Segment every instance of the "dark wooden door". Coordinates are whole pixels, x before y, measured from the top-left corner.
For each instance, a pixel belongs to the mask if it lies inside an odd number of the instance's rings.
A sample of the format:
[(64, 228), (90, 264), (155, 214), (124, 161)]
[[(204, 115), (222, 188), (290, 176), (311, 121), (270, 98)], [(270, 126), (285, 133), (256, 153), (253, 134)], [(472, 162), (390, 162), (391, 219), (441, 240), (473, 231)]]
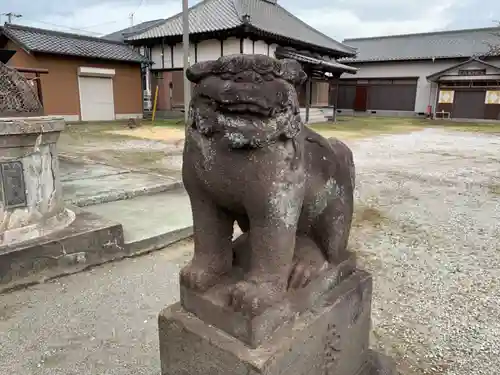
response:
[(354, 103), (354, 110), (357, 111), (366, 111), (367, 109), (367, 104), (368, 90), (367, 86), (356, 86), (356, 91)]
[(470, 91), (472, 90), (456, 90), (454, 94), (454, 100), (452, 112), (452, 117), (455, 118), (480, 119), (485, 119), (485, 96), (486, 94), (484, 90)]
[(184, 80), (183, 71), (172, 71), (172, 104), (171, 102), (172, 107), (180, 107), (184, 105)]

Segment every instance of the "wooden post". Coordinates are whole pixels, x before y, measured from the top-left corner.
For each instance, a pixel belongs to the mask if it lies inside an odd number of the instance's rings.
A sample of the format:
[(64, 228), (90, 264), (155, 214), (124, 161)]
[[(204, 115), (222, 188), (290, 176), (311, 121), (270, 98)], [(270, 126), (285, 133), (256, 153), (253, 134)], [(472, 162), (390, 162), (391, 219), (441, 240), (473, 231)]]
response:
[(159, 88), (158, 84), (157, 84), (155, 92), (153, 108), (152, 119), (152, 124), (154, 125), (156, 114), (157, 104), (158, 98), (158, 94)]
[(44, 106), (42, 92), (41, 81), (41, 77), (39, 72), (37, 72), (35, 73), (37, 89), (37, 94), (40, 102), (42, 106), (42, 110), (44, 111)]
[(309, 121), (309, 115), (311, 99), (311, 89), (312, 81), (309, 73), (308, 76), (306, 83), (306, 108), (305, 123), (307, 124)]
[(333, 122), (336, 122), (337, 112), (338, 105), (339, 87), (339, 78), (336, 78), (336, 85), (335, 100), (333, 114)]

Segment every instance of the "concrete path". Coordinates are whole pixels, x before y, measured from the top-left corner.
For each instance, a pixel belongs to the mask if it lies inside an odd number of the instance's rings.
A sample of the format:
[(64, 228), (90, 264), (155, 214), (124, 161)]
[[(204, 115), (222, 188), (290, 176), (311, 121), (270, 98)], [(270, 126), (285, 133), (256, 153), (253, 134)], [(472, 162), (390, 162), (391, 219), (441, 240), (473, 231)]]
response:
[(164, 247), (180, 239), (186, 238), (192, 234), (192, 217), (189, 198), (184, 189), (177, 189), (161, 193), (138, 197), (130, 199), (85, 207), (85, 210), (95, 213), (102, 217), (120, 222), (123, 226), (126, 246), (132, 247), (130, 251), (135, 253), (154, 250)]
[(12, 375), (158, 375), (160, 371), (157, 330), (157, 315), (162, 308), (178, 300), (178, 270), (191, 256), (191, 246), (189, 242), (181, 242), (167, 249), (136, 258), (124, 260), (104, 265), (83, 273), (61, 278), (51, 282), (8, 294), (0, 295), (0, 374)]
[(125, 240), (129, 253), (138, 253), (150, 251), (162, 248), (176, 241), (189, 237), (192, 233), (192, 220), (189, 199), (178, 176), (161, 176), (144, 172), (138, 172), (94, 162), (65, 158), (60, 159), (61, 179), (65, 201), (69, 204), (82, 207), (86, 210), (123, 225)]

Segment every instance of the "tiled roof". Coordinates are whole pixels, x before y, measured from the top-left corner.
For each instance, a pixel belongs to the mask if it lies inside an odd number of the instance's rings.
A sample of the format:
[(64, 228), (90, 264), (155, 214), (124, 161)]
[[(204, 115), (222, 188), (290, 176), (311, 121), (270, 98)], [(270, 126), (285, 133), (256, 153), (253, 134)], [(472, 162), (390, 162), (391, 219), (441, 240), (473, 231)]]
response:
[(500, 38), (493, 33), (500, 33), (500, 27), (490, 28), (472, 29), (401, 35), (380, 37), (346, 39), (342, 42), (358, 50), (358, 56), (354, 59), (345, 59), (342, 61), (377, 61), (408, 60), (442, 58), (464, 57), (479, 56), (488, 54), (489, 50), (488, 43), (500, 45)]
[[(244, 25), (243, 17), (249, 15), (248, 25), (260, 31), (303, 42), (326, 49), (342, 53), (349, 56), (355, 53), (353, 49), (323, 34), (299, 19), (275, 2), (263, 0), (204, 0), (189, 9), (189, 23), (190, 33), (201, 33), (232, 29)], [(150, 28), (142, 33), (131, 35), (125, 35), (126, 40), (136, 40), (177, 36), (182, 35), (182, 12), (168, 19), (162, 24)]]
[(102, 36), (103, 39), (111, 40), (113, 41), (124, 42), (125, 38), (124, 37), (125, 34), (129, 35), (134, 35), (143, 32), (148, 29), (163, 23), (165, 22), (165, 19), (161, 18), (163, 19), (158, 19), (144, 22), (106, 35)]
[(475, 57), (473, 57), (468, 60), (459, 63), (450, 67), (448, 67), (440, 71), (434, 73), (428, 76), (427, 75), (427, 80), (434, 81), (442, 76), (448, 72), (470, 64), (471, 62), (475, 62), (485, 67), (491, 68), (494, 70), (500, 70), (500, 66), (494, 65)]
[(11, 24), (6, 24), (0, 28), (0, 33), (4, 34), (10, 39), (16, 42), (28, 51), (55, 54), (85, 57), (111, 60), (137, 62), (144, 62), (148, 60), (143, 56), (124, 43), (111, 41), (94, 37), (35, 28)]

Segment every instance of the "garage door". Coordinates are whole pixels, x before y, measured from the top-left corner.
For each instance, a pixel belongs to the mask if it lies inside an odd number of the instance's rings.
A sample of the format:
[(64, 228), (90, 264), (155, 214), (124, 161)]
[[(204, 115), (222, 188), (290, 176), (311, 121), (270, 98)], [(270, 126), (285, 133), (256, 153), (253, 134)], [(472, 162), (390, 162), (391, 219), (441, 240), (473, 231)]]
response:
[(371, 84), (369, 88), (368, 101), (367, 105), (368, 109), (373, 110), (406, 111), (415, 111), (415, 106), (417, 86), (416, 81), (412, 82), (407, 80), (394, 80), (389, 84)]
[(113, 82), (112, 78), (106, 77), (94, 77), (80, 76), (79, 79), (80, 99), (81, 117), (81, 121), (106, 121), (115, 119), (114, 101), (113, 92)]
[(417, 79), (366, 79), (360, 80), (355, 84), (346, 82), (339, 85), (338, 98), (338, 109), (352, 109), (360, 111), (371, 110), (410, 111), (414, 111), (416, 98), (417, 84)]
[(455, 118), (482, 119), (485, 117), (485, 90), (473, 91), (465, 91), (456, 90), (454, 96), (454, 100), (452, 112), (452, 117)]

